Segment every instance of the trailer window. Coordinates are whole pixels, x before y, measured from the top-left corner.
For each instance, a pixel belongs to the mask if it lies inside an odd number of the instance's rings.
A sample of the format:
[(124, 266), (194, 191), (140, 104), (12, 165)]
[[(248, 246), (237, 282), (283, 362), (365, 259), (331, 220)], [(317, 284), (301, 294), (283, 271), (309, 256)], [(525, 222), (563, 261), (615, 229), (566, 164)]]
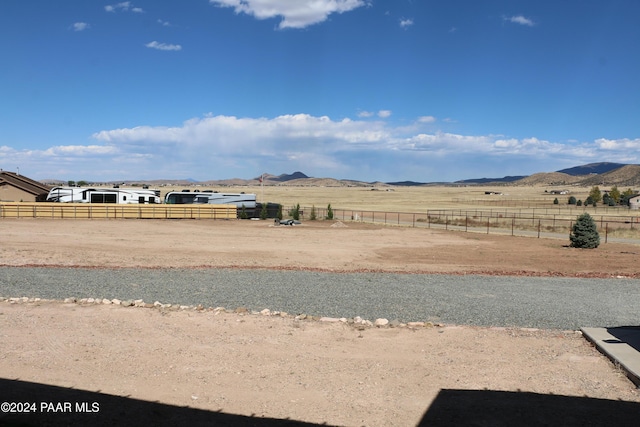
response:
[(92, 193), (89, 195), (91, 196), (90, 201), (92, 203), (117, 203), (116, 194), (93, 193)]

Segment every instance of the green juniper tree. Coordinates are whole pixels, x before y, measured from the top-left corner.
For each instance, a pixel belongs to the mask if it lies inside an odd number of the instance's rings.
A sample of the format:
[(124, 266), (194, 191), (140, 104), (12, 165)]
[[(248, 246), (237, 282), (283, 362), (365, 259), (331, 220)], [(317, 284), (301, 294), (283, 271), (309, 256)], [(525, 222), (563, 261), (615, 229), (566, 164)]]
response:
[(292, 218), (294, 220), (299, 220), (300, 218), (300, 206), (299, 204), (295, 204), (297, 205), (291, 210), (290, 210), (289, 214)]
[(595, 222), (591, 216), (587, 213), (584, 213), (577, 218), (576, 222), (573, 226), (572, 231), (570, 235), (571, 247), (590, 249), (597, 248), (600, 243), (600, 239)]
[(326, 219), (331, 220), (332, 220), (334, 216), (333, 210), (330, 203), (329, 205), (328, 203)]

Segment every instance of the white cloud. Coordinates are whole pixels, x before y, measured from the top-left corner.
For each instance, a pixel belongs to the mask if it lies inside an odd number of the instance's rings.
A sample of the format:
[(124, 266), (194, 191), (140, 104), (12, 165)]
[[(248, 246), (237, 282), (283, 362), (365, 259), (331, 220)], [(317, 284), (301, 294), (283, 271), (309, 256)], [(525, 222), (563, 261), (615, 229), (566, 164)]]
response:
[(158, 23), (163, 26), (168, 27), (172, 26), (171, 25), (168, 21), (163, 21), (162, 19), (158, 19), (157, 22)]
[(156, 41), (152, 41), (152, 42), (146, 44), (145, 46), (149, 48), (166, 51), (178, 51), (182, 50), (182, 46), (177, 44), (171, 44), (161, 43)]
[[(27, 176), (29, 170), (37, 171), (41, 178), (88, 179), (192, 178), (202, 180), (252, 176), (263, 171), (278, 173), (300, 170), (313, 176), (329, 176), (368, 180), (395, 180), (440, 181), (556, 170), (572, 165), (603, 161), (640, 164), (640, 139), (610, 139), (602, 138), (587, 142), (554, 142), (534, 137), (518, 138), (495, 135), (467, 135), (451, 132), (424, 132), (419, 125), (437, 123), (433, 116), (422, 116), (411, 126), (398, 126), (387, 120), (367, 118), (334, 120), (329, 117), (304, 114), (294, 114), (259, 118), (212, 115), (187, 120), (178, 126), (144, 126), (103, 130), (92, 134), (93, 143), (85, 145), (59, 145), (40, 150), (19, 150), (6, 146), (0, 147), (0, 158), (5, 165), (17, 165)], [(210, 167), (215, 158), (215, 171)]]
[(516, 15), (518, 16), (504, 17), (504, 20), (521, 25), (533, 27), (535, 24), (532, 20), (521, 15)]
[(342, 13), (350, 11), (367, 4), (366, 0), (244, 0), (209, 0), (210, 3), (220, 7), (228, 7), (233, 8), (237, 14), (243, 13), (251, 15), (260, 20), (278, 17), (282, 18), (279, 27), (280, 29), (291, 28), (302, 28), (325, 21), (332, 13)]
[[(321, 155), (326, 158), (347, 152), (401, 152), (432, 153), (455, 156), (463, 153), (480, 156), (528, 156), (541, 159), (558, 157), (589, 159), (600, 156), (603, 146), (610, 151), (615, 147), (625, 157), (630, 146), (640, 146), (640, 140), (622, 140), (615, 142), (600, 140), (590, 144), (569, 144), (555, 143), (533, 137), (520, 139), (486, 135), (465, 135), (441, 132), (416, 134), (411, 127), (395, 127), (383, 121), (355, 120), (347, 119), (336, 121), (325, 116), (317, 117), (305, 114), (279, 116), (274, 118), (239, 118), (231, 116), (210, 116), (188, 120), (178, 127), (142, 127), (108, 130), (95, 133), (93, 138), (110, 146), (118, 146), (122, 151), (169, 153), (173, 156), (178, 156), (182, 153), (196, 152), (206, 149), (211, 155), (255, 157), (281, 155), (288, 158), (307, 158), (314, 155)], [(606, 153), (610, 160), (616, 154)], [(426, 124), (436, 119), (425, 119)]]
[(640, 151), (640, 138), (632, 139), (627, 138), (615, 140), (611, 140), (603, 138), (600, 138), (595, 141), (598, 147), (603, 150), (612, 151), (620, 150), (622, 151), (631, 150), (636, 151)]
[(376, 114), (381, 118), (387, 118), (391, 116), (392, 115), (392, 111), (390, 110), (381, 110)]
[(143, 9), (138, 7), (134, 7), (130, 1), (121, 2), (113, 5), (108, 5), (104, 7), (105, 11), (110, 12), (124, 11), (123, 12), (131, 11), (135, 13), (143, 13), (144, 11)]
[(374, 116), (375, 113), (367, 111), (361, 111), (357, 113), (357, 116), (361, 118), (366, 118)]
[(423, 123), (432, 123), (436, 122), (436, 118), (432, 116), (423, 116), (418, 118), (418, 122)]
[(90, 26), (88, 23), (82, 22), (77, 22), (72, 25), (72, 29), (77, 32), (83, 31), (90, 28)]
[(100, 155), (117, 154), (117, 147), (100, 145), (90, 145), (86, 146), (76, 145), (69, 145), (67, 146), (55, 146), (43, 151), (44, 154), (48, 156), (71, 156), (78, 157)]
[(406, 28), (413, 25), (414, 23), (413, 19), (401, 19), (400, 22), (400, 27), (405, 28)]

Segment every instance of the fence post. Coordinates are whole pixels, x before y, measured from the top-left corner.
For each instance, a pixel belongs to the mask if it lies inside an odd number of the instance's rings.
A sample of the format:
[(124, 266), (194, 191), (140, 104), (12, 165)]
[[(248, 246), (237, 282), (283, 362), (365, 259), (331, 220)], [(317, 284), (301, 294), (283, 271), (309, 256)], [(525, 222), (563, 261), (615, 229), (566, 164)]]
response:
[(514, 236), (514, 229), (515, 219), (516, 218), (512, 217), (511, 235), (512, 236)]
[(415, 212), (413, 215), (412, 225), (415, 229)]
[(605, 243), (607, 243), (608, 239), (608, 223), (607, 221), (605, 228)]
[(468, 230), (468, 215), (466, 215), (465, 218), (465, 232), (469, 231)]
[(487, 220), (487, 234), (489, 234), (490, 220), (490, 216)]
[(542, 220), (539, 220), (538, 225), (538, 236), (536, 237), (540, 238), (541, 221)]

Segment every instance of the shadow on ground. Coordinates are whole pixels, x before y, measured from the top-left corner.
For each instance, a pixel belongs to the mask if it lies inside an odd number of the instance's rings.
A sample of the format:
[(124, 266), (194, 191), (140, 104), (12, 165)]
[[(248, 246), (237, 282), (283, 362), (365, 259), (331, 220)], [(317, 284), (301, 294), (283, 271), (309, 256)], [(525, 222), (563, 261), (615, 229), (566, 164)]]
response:
[[(71, 425), (112, 426), (139, 426), (143, 425), (164, 426), (253, 426), (262, 427), (285, 426), (326, 426), (330, 423), (316, 424), (288, 419), (265, 418), (208, 411), (189, 407), (182, 407), (99, 393), (15, 380), (0, 379), (0, 402), (4, 405), (0, 415), (0, 426), (48, 426)], [(485, 390), (454, 390), (442, 389), (424, 415), (418, 426), (582, 426), (636, 426), (640, 420), (640, 404), (632, 402), (540, 394), (524, 392), (509, 392)], [(32, 409), (35, 402), (35, 412), (27, 413), (8, 412), (4, 402), (11, 402)]]
[(511, 392), (484, 390), (456, 390), (442, 389), (421, 420), (419, 426), (564, 426), (640, 426), (640, 403), (579, 397), (540, 394), (525, 392)]
[[(0, 379), (0, 402), (3, 406), (0, 415), (0, 426), (57, 426), (61, 425), (110, 426), (236, 426), (244, 427), (249, 426), (267, 427), (276, 426), (319, 426), (315, 424), (286, 419), (279, 419), (245, 416), (170, 405), (111, 395), (16, 380)], [(24, 408), (25, 404), (35, 403), (36, 412), (28, 413), (7, 412), (5, 402), (12, 402), (16, 404), (15, 410)], [(31, 404), (28, 409), (34, 409)]]
[(610, 327), (606, 329), (608, 333), (618, 339), (618, 342), (625, 343), (640, 352), (640, 327), (636, 326), (622, 326), (618, 327)]

